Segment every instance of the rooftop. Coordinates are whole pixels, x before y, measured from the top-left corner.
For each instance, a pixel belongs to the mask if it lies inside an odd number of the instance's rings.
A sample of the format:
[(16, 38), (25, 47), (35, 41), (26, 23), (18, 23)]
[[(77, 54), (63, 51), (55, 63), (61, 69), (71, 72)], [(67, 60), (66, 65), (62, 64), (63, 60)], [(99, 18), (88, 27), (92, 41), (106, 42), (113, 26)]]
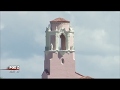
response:
[(63, 18), (59, 18), (61, 17), (57, 18), (49, 22), (66, 22), (70, 23), (70, 21), (66, 20)]
[(92, 77), (88, 76), (84, 76), (76, 72), (75, 73), (79, 75), (80, 75), (80, 79), (94, 79)]

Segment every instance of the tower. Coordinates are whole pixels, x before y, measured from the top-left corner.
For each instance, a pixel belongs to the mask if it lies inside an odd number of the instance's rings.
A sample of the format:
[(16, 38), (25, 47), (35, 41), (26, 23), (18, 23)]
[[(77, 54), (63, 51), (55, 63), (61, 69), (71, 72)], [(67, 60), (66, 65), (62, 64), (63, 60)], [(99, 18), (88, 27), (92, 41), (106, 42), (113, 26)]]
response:
[(68, 21), (62, 18), (57, 18), (53, 20), (52, 20), (46, 29), (45, 34), (46, 32), (46, 44), (44, 54), (45, 52), (44, 69), (44, 70), (42, 74), (42, 78), (78, 78), (83, 77), (82, 75), (75, 72), (75, 56), (74, 39), (74, 31), (70, 26), (70, 21)]

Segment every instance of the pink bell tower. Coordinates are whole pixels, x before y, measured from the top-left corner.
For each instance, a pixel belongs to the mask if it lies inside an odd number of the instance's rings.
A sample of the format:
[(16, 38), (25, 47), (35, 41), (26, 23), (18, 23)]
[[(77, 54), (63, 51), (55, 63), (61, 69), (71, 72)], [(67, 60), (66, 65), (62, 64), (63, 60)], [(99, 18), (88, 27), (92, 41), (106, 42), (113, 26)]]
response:
[(46, 40), (45, 53), (44, 51), (45, 55), (44, 66), (44, 70), (42, 74), (42, 78), (81, 78), (86, 77), (80, 74), (75, 72), (75, 57), (74, 40), (74, 31), (70, 26), (70, 21), (68, 21), (62, 18), (57, 18), (53, 20), (52, 20), (46, 29)]

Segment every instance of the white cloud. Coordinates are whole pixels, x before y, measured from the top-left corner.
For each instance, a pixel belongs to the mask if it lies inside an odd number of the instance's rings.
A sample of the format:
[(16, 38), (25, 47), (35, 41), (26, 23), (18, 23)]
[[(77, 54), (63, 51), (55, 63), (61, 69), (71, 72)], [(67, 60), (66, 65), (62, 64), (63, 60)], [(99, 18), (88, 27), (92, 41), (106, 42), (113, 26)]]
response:
[(9, 53), (7, 52), (2, 52), (1, 54), (2, 58), (4, 58), (8, 57)]
[(65, 13), (70, 14), (72, 13), (69, 11), (65, 11)]
[(120, 78), (120, 59), (119, 61), (120, 56), (109, 56), (93, 55), (88, 55), (76, 54), (76, 63), (77, 71), (82, 74), (84, 75), (88, 75), (94, 78)]
[(24, 11), (18, 11), (16, 12), (20, 15), (25, 15), (29, 13), (30, 12)]
[(0, 30), (3, 30), (5, 27), (6, 26), (2, 23), (0, 23)]
[(113, 68), (117, 66), (119, 66), (120, 62), (119, 59), (120, 57), (118, 56), (106, 56), (106, 57), (95, 55), (97, 56), (88, 56), (87, 58), (91, 59), (90, 62), (94, 64), (92, 65), (94, 65), (100, 68), (104, 71), (109, 71)]
[[(109, 43), (108, 44), (108, 39), (111, 38), (112, 38), (109, 34), (105, 29), (98, 29), (92, 30), (83, 28), (75, 27), (74, 29), (76, 33), (75, 34), (75, 47), (77, 50), (78, 52), (80, 49), (86, 51), (91, 50), (91, 52), (98, 50), (97, 51), (97, 52), (101, 52), (101, 50), (104, 54), (104, 52), (108, 53), (112, 52), (110, 53), (114, 52), (112, 53), (117, 52), (119, 52), (119, 45), (116, 46), (116, 45)], [(80, 38), (77, 38), (78, 37)]]
[(35, 41), (39, 44), (41, 45), (39, 46), (45, 47), (45, 42), (46, 44), (45, 39), (45, 33), (36, 32), (35, 37)]

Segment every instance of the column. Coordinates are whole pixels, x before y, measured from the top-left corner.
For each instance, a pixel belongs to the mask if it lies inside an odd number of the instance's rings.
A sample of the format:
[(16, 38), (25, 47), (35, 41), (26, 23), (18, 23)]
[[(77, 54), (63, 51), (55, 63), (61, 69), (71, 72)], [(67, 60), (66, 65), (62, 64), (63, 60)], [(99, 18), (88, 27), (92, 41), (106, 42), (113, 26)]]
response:
[(48, 33), (46, 31), (46, 37), (45, 35), (46, 41), (46, 47), (48, 47)]
[(48, 36), (47, 43), (48, 48), (50, 51), (51, 44), (50, 46), (51, 42), (50, 44), (51, 37), (50, 39), (50, 33), (48, 33), (48, 34), (47, 38)]
[(69, 45), (69, 38), (70, 36), (68, 32), (66, 39), (66, 50), (70, 50)]
[(59, 37), (58, 39), (58, 34), (56, 32), (55, 37), (55, 42), (56, 40), (55, 44), (56, 50), (58, 50), (58, 46), (59, 40), (58, 42)]
[(74, 33), (72, 33), (73, 41), (73, 51), (74, 49)]
[(45, 47), (45, 51), (47, 51), (47, 31), (45, 37), (46, 42), (45, 45), (46, 43)]

